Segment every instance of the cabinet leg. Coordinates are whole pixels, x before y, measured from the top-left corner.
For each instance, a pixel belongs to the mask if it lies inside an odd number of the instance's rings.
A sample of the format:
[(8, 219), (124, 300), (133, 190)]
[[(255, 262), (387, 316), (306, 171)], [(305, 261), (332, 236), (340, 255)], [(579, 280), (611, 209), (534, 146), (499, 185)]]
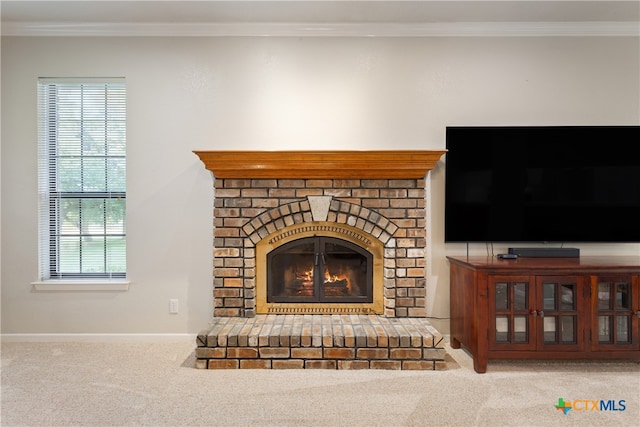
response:
[(454, 337), (452, 335), (451, 338), (450, 347), (453, 349), (459, 349), (461, 346), (461, 342)]
[(475, 355), (473, 357), (474, 370), (478, 373), (486, 373), (487, 365), (487, 359), (485, 358), (480, 358)]

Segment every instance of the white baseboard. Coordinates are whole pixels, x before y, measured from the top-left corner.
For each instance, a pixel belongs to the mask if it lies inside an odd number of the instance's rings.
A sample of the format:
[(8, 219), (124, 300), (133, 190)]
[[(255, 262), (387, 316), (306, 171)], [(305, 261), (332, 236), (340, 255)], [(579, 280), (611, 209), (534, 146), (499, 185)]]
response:
[(127, 334), (93, 334), (81, 333), (73, 334), (47, 333), (43, 334), (27, 333), (23, 334), (19, 333), (13, 334), (0, 334), (0, 341), (5, 342), (100, 342), (107, 343), (111, 342), (115, 343), (120, 342), (126, 343), (145, 342), (149, 343), (158, 342), (192, 342), (195, 346), (197, 334), (141, 334), (137, 333)]

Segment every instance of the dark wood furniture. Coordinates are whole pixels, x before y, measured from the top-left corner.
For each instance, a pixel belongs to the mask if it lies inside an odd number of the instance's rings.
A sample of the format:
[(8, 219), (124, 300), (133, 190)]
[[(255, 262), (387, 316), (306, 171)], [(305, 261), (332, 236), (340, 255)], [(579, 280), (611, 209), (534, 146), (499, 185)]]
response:
[(523, 258), (508, 259), (476, 257), (447, 257), (450, 264), (451, 348), (460, 348), (461, 344), (472, 354), (475, 372), (485, 373), (489, 359), (640, 359), (640, 257)]

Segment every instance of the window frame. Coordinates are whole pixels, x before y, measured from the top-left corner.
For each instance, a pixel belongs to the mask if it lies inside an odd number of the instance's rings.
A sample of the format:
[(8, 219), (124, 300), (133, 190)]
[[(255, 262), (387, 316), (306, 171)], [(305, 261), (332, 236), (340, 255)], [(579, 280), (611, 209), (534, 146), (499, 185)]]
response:
[[(38, 78), (38, 174), (39, 196), (38, 216), (39, 224), (39, 280), (32, 283), (37, 290), (127, 290), (129, 285), (126, 268), (126, 156), (126, 83), (124, 78)], [(60, 171), (65, 141), (60, 130), (63, 122), (58, 114), (62, 104), (57, 97), (59, 88), (72, 88), (79, 91), (78, 96), (80, 118), (76, 119), (78, 128), (79, 154), (65, 157), (75, 159), (74, 168), (79, 168), (81, 189), (72, 191), (62, 183)], [(99, 255), (95, 258), (103, 263), (101, 271), (86, 271), (83, 262), (82, 246), (91, 238), (103, 239), (102, 243), (97, 244)], [(85, 185), (85, 163), (91, 159), (95, 165), (103, 161), (103, 190), (87, 189)], [(116, 91), (116, 104), (108, 102), (110, 93), (105, 94), (103, 107), (85, 110), (84, 99), (85, 90), (98, 90), (101, 86), (107, 91)], [(83, 201), (97, 201), (98, 210), (102, 215), (102, 228), (97, 231), (86, 231), (91, 226), (83, 227), (83, 220), (89, 215), (82, 205)], [(62, 239), (69, 237), (78, 239), (78, 255), (73, 254), (70, 259), (77, 261), (78, 272), (62, 266), (63, 258)], [(67, 236), (64, 231), (66, 227), (62, 222), (65, 204), (73, 203), (77, 199), (78, 231)], [(93, 122), (104, 126), (104, 139), (98, 139), (96, 143), (90, 142), (90, 137), (85, 137), (85, 128), (90, 121), (84, 115), (97, 112), (104, 117)], [(108, 127), (117, 121), (120, 126), (121, 135), (117, 138), (122, 151), (115, 155), (109, 154), (110, 140)], [(125, 271), (109, 271), (111, 259), (110, 252), (116, 244), (114, 239), (121, 239), (123, 247), (119, 249), (117, 259), (121, 261)], [(108, 212), (110, 200), (121, 206), (114, 209), (121, 211), (120, 223), (110, 223)], [(114, 178), (109, 176), (113, 169), (109, 163), (115, 161), (121, 169)], [(87, 154), (96, 147), (103, 147), (104, 154)], [(115, 111), (120, 115), (117, 120), (108, 116)], [(121, 227), (121, 232), (114, 232), (113, 228)], [(94, 261), (93, 256), (88, 255), (84, 258)], [(122, 187), (112, 191), (111, 186)]]

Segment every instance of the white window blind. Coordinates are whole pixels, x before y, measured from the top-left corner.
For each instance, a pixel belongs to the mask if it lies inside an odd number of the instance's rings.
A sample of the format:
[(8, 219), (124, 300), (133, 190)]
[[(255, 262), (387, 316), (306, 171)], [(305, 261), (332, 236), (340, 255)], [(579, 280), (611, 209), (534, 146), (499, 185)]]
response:
[(42, 78), (38, 80), (39, 216), (40, 279), (65, 279), (126, 278), (126, 88), (124, 79), (64, 79)]

